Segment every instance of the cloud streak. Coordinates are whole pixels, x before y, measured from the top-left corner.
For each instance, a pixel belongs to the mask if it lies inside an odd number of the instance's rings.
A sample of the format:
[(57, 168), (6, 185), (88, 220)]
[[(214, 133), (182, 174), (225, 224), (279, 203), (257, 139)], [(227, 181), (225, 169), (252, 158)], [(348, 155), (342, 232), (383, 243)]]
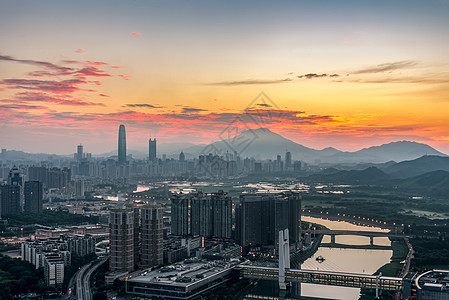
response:
[(151, 108), (162, 108), (162, 106), (158, 106), (149, 104), (127, 104), (124, 106), (122, 107), (134, 107)]
[(263, 80), (253, 79), (238, 81), (228, 81), (211, 83), (207, 83), (206, 85), (225, 86), (249, 85), (257, 85), (274, 84), (283, 83), (292, 81), (292, 79), (288, 78), (284, 78), (286, 79), (270, 80)]
[(337, 74), (328, 74), (324, 73), (320, 74), (314, 73), (310, 73), (306, 74), (297, 76), (297, 78), (307, 78), (305, 79), (322, 78), (327, 77), (332, 78), (338, 77), (341, 75)]
[(402, 69), (407, 69), (413, 67), (417, 65), (417, 62), (411, 61), (399, 61), (397, 62), (393, 62), (381, 64), (374, 66), (369, 67), (354, 71), (352, 74), (367, 74), (380, 73), (389, 72)]

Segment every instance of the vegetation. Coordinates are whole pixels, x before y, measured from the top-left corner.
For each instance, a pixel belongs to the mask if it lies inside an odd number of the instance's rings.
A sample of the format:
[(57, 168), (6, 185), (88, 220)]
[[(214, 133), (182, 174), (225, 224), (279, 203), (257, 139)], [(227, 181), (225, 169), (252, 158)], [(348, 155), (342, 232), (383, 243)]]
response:
[(46, 226), (69, 225), (87, 223), (98, 223), (98, 217), (91, 217), (75, 214), (71, 214), (67, 212), (49, 210), (45, 210), (41, 213), (25, 213), (6, 215), (4, 219), (7, 219), (10, 226), (20, 226), (28, 224), (38, 224)]
[(39, 284), (39, 279), (43, 279), (43, 273), (36, 270), (34, 265), (22, 260), (9, 258), (9, 257), (0, 255), (0, 299), (12, 299), (14, 295), (32, 292), (39, 294), (45, 290), (45, 286)]
[(440, 239), (431, 239), (415, 238), (410, 240), (414, 248), (415, 252), (414, 257), (412, 260), (412, 268), (418, 271), (423, 271), (431, 269), (449, 269), (449, 241)]
[(392, 257), (390, 259), (390, 263), (386, 264), (377, 270), (374, 274), (377, 275), (381, 273), (384, 276), (397, 277), (401, 271), (402, 267), (401, 261), (405, 260), (408, 253), (408, 248), (403, 240), (392, 240), (391, 244), (393, 251)]

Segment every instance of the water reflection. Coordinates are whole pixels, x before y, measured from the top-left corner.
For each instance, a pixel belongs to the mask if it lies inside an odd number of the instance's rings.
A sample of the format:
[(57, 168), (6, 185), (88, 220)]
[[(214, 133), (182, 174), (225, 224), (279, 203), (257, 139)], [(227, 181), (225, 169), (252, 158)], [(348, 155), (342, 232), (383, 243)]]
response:
[[(292, 266), (297, 268), (313, 270), (321, 270), (365, 274), (373, 274), (383, 265), (389, 262), (392, 255), (392, 250), (354, 249), (341, 248), (319, 247), (317, 251), (312, 257), (308, 259), (300, 266)], [(255, 295), (259, 296), (272, 297), (271, 299), (343, 299), (354, 300), (359, 299), (361, 289), (353, 288), (307, 284), (293, 284), (291, 288), (284, 294), (279, 294), (279, 290), (276, 282), (259, 281), (255, 288), (252, 289), (244, 299), (256, 299)], [(382, 231), (389, 232), (381, 228), (360, 226), (344, 222), (332, 221), (309, 217), (302, 217), (303, 221), (310, 222), (323, 225), (330, 229), (343, 230)], [(352, 245), (370, 245), (370, 238), (361, 236), (336, 236), (335, 242), (339, 244)], [(374, 245), (390, 246), (391, 244), (388, 238), (384, 237), (378, 237), (374, 238)], [(329, 236), (324, 236), (322, 243), (329, 243), (331, 240)], [(319, 256), (323, 257), (324, 261), (320, 262), (315, 259)]]

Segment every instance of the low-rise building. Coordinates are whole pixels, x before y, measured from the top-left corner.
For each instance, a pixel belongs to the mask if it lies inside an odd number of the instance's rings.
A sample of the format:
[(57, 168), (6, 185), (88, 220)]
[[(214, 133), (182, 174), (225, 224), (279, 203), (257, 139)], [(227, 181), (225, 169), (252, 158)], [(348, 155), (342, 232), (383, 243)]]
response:
[(240, 260), (236, 259), (228, 261), (221, 260), (211, 261), (196, 259), (187, 259), (182, 262), (158, 269), (143, 273), (139, 276), (131, 278), (126, 281), (126, 292), (137, 297), (147, 297), (153, 299), (192, 299), (208, 291), (210, 291), (224, 284), (228, 281), (232, 279), (232, 274), (234, 267), (240, 263)]

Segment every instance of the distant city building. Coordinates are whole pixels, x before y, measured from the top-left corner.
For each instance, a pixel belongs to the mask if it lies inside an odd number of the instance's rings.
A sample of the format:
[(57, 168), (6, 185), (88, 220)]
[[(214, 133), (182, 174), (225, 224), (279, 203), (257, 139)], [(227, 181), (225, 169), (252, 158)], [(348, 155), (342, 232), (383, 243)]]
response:
[(21, 187), (17, 185), (12, 185), (9, 184), (5, 185), (0, 185), (0, 215), (3, 216), (10, 214), (16, 214), (21, 212)]
[(24, 212), (38, 213), (42, 213), (43, 199), (43, 186), (41, 182), (37, 181), (27, 181), (26, 183), (25, 181), (24, 192)]
[(7, 181), (8, 184), (11, 185), (17, 185), (23, 187), (25, 179), (24, 180), (24, 176), (15, 165), (10, 171)]
[(84, 182), (83, 180), (78, 180), (76, 181), (75, 182), (75, 196), (78, 198), (83, 198), (84, 196), (85, 191)]
[(295, 161), (293, 165), (293, 170), (296, 171), (300, 171), (302, 166), (301, 161)]
[(288, 150), (285, 154), (285, 168), (287, 171), (291, 170), (292, 166), (292, 159), (291, 152), (288, 152)]
[(37, 166), (30, 166), (28, 169), (28, 181), (38, 181), (42, 182), (44, 189), (56, 188), (60, 189), (69, 186), (71, 179), (71, 170), (65, 167), (61, 169), (59, 168), (49, 168)]
[(180, 162), (184, 162), (185, 160), (185, 155), (182, 151), (179, 155), (179, 160)]
[(121, 164), (125, 164), (126, 162), (126, 133), (124, 124), (119, 126), (118, 145), (118, 163)]
[(77, 160), (82, 160), (83, 158), (83, 144), (82, 146), (81, 144), (77, 146)]
[(152, 139), (150, 137), (149, 142), (149, 160), (153, 162), (156, 161), (157, 154), (156, 149), (156, 138)]

